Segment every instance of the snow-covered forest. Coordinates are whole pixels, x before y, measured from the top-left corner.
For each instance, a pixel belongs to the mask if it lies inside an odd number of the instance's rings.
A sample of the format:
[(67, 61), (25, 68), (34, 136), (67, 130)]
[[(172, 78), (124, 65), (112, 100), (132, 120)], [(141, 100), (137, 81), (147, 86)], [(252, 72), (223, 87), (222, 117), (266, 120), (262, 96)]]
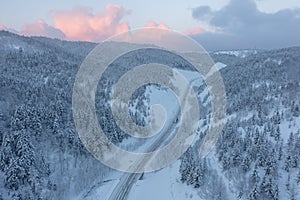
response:
[[(180, 183), (196, 191), (200, 199), (289, 199), (293, 200), (300, 199), (300, 48), (293, 47), (284, 49), (272, 50), (223, 51), (210, 53), (215, 62), (223, 64), (220, 72), (224, 81), (227, 97), (227, 115), (226, 124), (216, 146), (208, 156), (201, 160), (198, 156), (199, 147), (208, 129), (210, 112), (210, 99), (204, 85), (195, 86), (194, 88), (199, 97), (199, 102), (201, 109), (201, 125), (198, 129), (198, 138), (179, 161)], [(99, 186), (110, 178), (118, 173), (97, 161), (83, 146), (76, 131), (72, 114), (72, 90), (76, 73), (81, 63), (96, 44), (84, 42), (70, 42), (39, 37), (24, 37), (0, 30), (0, 180), (0, 199), (73, 199), (87, 195), (91, 188)], [(110, 88), (122, 73), (111, 68), (100, 82), (96, 96), (96, 106), (99, 123), (110, 140), (121, 146), (124, 141), (129, 149), (128, 136), (117, 127), (109, 107)], [(129, 53), (118, 60), (111, 65), (119, 65), (125, 68), (144, 63), (157, 62), (167, 64), (178, 69), (187, 71), (192, 68), (184, 61), (167, 52), (157, 54), (154, 49)], [(143, 125), (147, 123), (149, 97), (146, 88), (141, 88), (132, 97), (131, 107), (137, 108), (130, 114), (136, 122)]]
[(221, 71), (226, 89), (227, 101), (227, 121), (217, 145), (213, 152), (206, 158), (198, 160), (198, 149), (202, 139), (208, 128), (205, 123), (200, 132), (200, 140), (192, 147), (186, 153), (182, 158), (180, 169), (181, 175), (181, 181), (199, 190), (200, 196), (205, 199), (299, 199), (300, 183), (300, 125), (299, 98), (300, 90), (299, 83), (300, 79), (299, 48), (289, 48), (277, 50), (254, 52), (245, 56), (237, 56), (230, 52), (212, 54), (214, 60), (228, 64)]

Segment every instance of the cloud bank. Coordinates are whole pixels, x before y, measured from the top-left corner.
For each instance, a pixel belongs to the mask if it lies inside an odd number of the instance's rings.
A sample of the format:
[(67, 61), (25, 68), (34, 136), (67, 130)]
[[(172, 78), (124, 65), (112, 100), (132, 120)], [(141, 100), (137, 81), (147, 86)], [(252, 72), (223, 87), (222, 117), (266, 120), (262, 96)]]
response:
[(51, 26), (50, 26), (43, 21), (41, 20), (39, 20), (35, 23), (31, 24), (27, 24), (22, 27), (22, 31), (20, 32), (24, 35), (37, 36), (43, 36), (53, 38), (65, 39), (65, 34), (60, 30)]
[(81, 7), (75, 8), (71, 10), (65, 11), (58, 11), (53, 13), (52, 18), (53, 16), (54, 25), (52, 26), (48, 24), (41, 20), (38, 20), (37, 22), (29, 24), (25, 24), (20, 31), (13, 30), (8, 28), (4, 25), (0, 23), (0, 30), (5, 30), (13, 32), (18, 34), (34, 36), (43, 36), (53, 38), (72, 40), (81, 40), (86, 41), (99, 42), (104, 40), (116, 34), (129, 31), (130, 29), (128, 23), (120, 21), (127, 15), (131, 13), (127, 10), (125, 10), (122, 6), (116, 5), (107, 5), (103, 11), (95, 14), (93, 14), (92, 9), (85, 7)]
[(158, 28), (167, 30), (171, 30), (170, 29), (167, 25), (163, 23), (159, 23), (159, 24), (153, 21), (148, 21), (146, 25), (145, 24), (145, 28)]
[(83, 7), (74, 9), (70, 11), (62, 11), (54, 13), (54, 27), (61, 30), (65, 34), (68, 39), (74, 40), (97, 41), (101, 41), (107, 38), (112, 35), (128, 31), (129, 27), (128, 23), (121, 22), (122, 18), (130, 13), (121, 6), (115, 5), (107, 5), (104, 11), (96, 14), (91, 13), (91, 9)]
[(194, 35), (203, 34), (205, 31), (206, 30), (200, 27), (196, 27), (196, 28), (187, 29), (187, 30), (183, 32), (183, 34), (188, 35)]
[[(216, 11), (207, 6), (200, 6), (192, 10), (192, 17), (196, 20), (209, 24), (209, 29), (206, 30), (200, 27), (186, 30), (183, 33), (192, 37), (208, 50), (235, 49), (251, 49), (256, 48), (261, 49), (278, 48), (292, 46), (300, 46), (300, 8), (296, 9), (287, 9), (281, 10), (275, 13), (265, 13), (259, 10), (256, 5), (255, 0), (231, 0), (226, 6)], [(63, 11), (59, 11), (52, 13), (53, 21), (53, 26), (48, 24), (41, 20), (31, 24), (25, 24), (19, 32), (8, 28), (4, 25), (0, 23), (0, 30), (6, 30), (25, 35), (43, 36), (62, 39), (73, 40), (82, 40), (87, 41), (100, 42), (114, 35), (124, 32), (130, 31), (130, 25), (122, 20), (131, 13), (119, 5), (107, 5), (103, 10), (97, 13), (93, 13), (91, 8), (83, 7), (78, 7), (71, 10)], [(150, 21), (144, 27), (157, 28), (171, 30), (166, 24)], [(148, 37), (150, 36), (139, 33), (142, 37)], [(157, 34), (157, 38), (161, 39), (163, 37)], [(177, 16), (174, 16), (175, 21)]]
[(259, 11), (254, 0), (231, 0), (228, 5), (217, 11), (213, 11), (210, 7), (202, 6), (193, 9), (192, 14), (193, 18), (200, 21), (206, 21), (212, 26), (217, 27), (220, 32), (198, 34), (193, 36), (193, 38), (200, 42), (205, 47), (210, 50), (225, 49), (261, 48), (277, 48), (291, 46), (300, 45), (300, 9), (287, 9), (281, 10), (275, 13), (266, 13)]
[[(83, 41), (100, 42), (112, 36), (126, 32), (130, 31), (130, 25), (126, 22), (122, 22), (122, 20), (125, 16), (130, 14), (130, 12), (121, 6), (117, 5), (107, 5), (103, 11), (95, 14), (92, 11), (92, 9), (85, 7), (78, 7), (71, 10), (63, 11), (57, 11), (52, 13), (54, 23), (53, 27), (42, 20), (38, 20), (37, 22), (23, 25), (21, 31), (17, 31), (13, 30), (14, 33), (25, 35), (34, 36), (43, 36), (53, 38), (72, 40), (76, 41), (78, 40)], [(171, 30), (166, 24), (162, 23), (157, 23), (153, 21), (148, 21), (144, 27), (147, 28), (158, 28), (166, 30)], [(10, 31), (13, 29), (8, 29), (7, 27), (0, 23), (0, 30), (6, 30)], [(149, 35), (145, 35), (142, 31), (138, 31), (141, 38), (150, 37)], [(160, 35), (156, 35), (156, 38), (160, 38)]]

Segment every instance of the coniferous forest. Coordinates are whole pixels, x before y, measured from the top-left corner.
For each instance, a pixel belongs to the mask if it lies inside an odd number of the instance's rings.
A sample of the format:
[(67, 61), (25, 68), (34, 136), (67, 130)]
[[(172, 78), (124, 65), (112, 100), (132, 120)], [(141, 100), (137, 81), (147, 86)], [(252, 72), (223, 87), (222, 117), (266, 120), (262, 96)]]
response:
[[(226, 90), (226, 123), (217, 144), (211, 153), (203, 159), (198, 158), (198, 149), (209, 127), (210, 111), (210, 98), (204, 86), (200, 85), (194, 88), (199, 97), (202, 112), (196, 140), (180, 159), (180, 182), (198, 191), (199, 197), (203, 199), (229, 200), (234, 199), (264, 200), (288, 199), (293, 200), (300, 199), (300, 51), (299, 46), (290, 48), (269, 50), (247, 50), (242, 56), (229, 52), (209, 52), (215, 63), (222, 63), (227, 66), (220, 70)], [(113, 170), (97, 161), (82, 145), (75, 128), (72, 112), (72, 90), (77, 71), (81, 63), (96, 44), (84, 42), (70, 42), (40, 37), (24, 37), (0, 30), (0, 200), (12, 199), (17, 200), (26, 199), (72, 199), (80, 194), (89, 192), (87, 188), (95, 187), (109, 177)], [(118, 128), (108, 108), (108, 100), (111, 92), (102, 88), (109, 88), (119, 74), (112, 69), (108, 74), (111, 79), (102, 79), (96, 97), (96, 105), (99, 122), (110, 140), (119, 145), (129, 137)], [(116, 61), (115, 65), (126, 65), (126, 63), (164, 62), (182, 70), (191, 70), (185, 61), (173, 58), (171, 54), (159, 55), (153, 50), (143, 52), (135, 52)], [(146, 89), (142, 88), (132, 97), (132, 106), (137, 108), (132, 115), (135, 121), (141, 124), (147, 123), (148, 111)], [(135, 58), (131, 62), (130, 55)]]

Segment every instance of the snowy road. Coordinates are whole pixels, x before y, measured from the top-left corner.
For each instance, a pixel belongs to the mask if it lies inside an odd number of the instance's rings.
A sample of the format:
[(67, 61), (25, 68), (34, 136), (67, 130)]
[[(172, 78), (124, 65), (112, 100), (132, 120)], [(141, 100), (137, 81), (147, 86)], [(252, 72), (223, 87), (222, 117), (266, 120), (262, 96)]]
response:
[[(173, 103), (176, 102), (176, 97), (172, 96), (171, 91), (166, 91), (164, 92), (155, 90), (151, 92), (152, 98), (150, 101), (153, 104), (161, 103), (162, 106), (165, 107), (169, 117), (166, 122), (164, 127), (161, 132), (158, 136), (149, 141), (141, 147), (144, 152), (153, 152), (163, 146), (176, 134), (178, 130), (181, 125), (181, 120), (179, 120), (181, 110), (178, 103)], [(83, 199), (92, 199), (99, 198), (100, 195), (102, 200), (124, 200), (128, 199), (129, 194), (132, 189), (137, 182), (142, 178), (143, 174), (137, 173), (122, 173), (119, 179), (115, 179), (112, 183), (105, 186), (101, 184), (92, 188), (88, 193), (83, 196)], [(194, 72), (188, 72), (182, 71), (188, 78), (191, 86), (199, 85), (204, 84), (199, 77), (199, 75)], [(141, 162), (141, 168), (149, 163), (150, 160), (155, 159), (156, 155), (155, 154), (150, 158), (146, 159)], [(186, 98), (184, 98), (181, 106), (188, 106), (188, 102)], [(186, 97), (187, 93), (183, 95)], [(104, 192), (106, 194), (103, 196)]]
[[(138, 179), (139, 180), (142, 176), (144, 174), (130, 173), (123, 173), (125, 174), (121, 177), (119, 182), (114, 189), (110, 196), (108, 200), (126, 200), (129, 193), (131, 189)], [(177, 123), (171, 123), (168, 128), (162, 136), (153, 143), (148, 150), (150, 151), (154, 151), (160, 147), (163, 143), (165, 141), (171, 136), (176, 128)], [(140, 164), (142, 165), (146, 165), (149, 160), (145, 160)], [(174, 122), (178, 115), (174, 115), (174, 117), (172, 120)], [(155, 157), (155, 153), (153, 157), (154, 158)]]
[[(125, 173), (121, 178), (119, 182), (114, 189), (110, 196), (108, 200), (126, 200), (130, 191), (135, 183), (142, 177), (142, 174), (138, 174), (134, 173), (130, 174), (129, 173)], [(156, 150), (160, 148), (159, 147), (163, 146), (164, 142), (168, 140), (175, 132), (176, 135), (177, 130), (180, 125), (180, 120), (176, 120), (180, 118), (180, 110), (178, 106), (170, 119), (168, 119), (169, 123), (164, 124), (167, 126), (165, 130), (162, 130), (163, 132), (159, 138), (153, 142), (154, 143), (148, 147), (147, 151), (152, 152)], [(192, 86), (196, 83), (195, 82), (199, 80), (199, 76), (198, 73), (196, 77), (191, 76), (189, 81)], [(186, 106), (187, 102), (187, 101), (186, 97), (185, 99), (184, 97), (182, 106)], [(149, 160), (145, 160), (141, 162), (141, 165), (146, 165)], [(155, 154), (150, 158), (150, 159), (155, 158)], [(187, 94), (186, 92), (185, 97)]]
[[(119, 182), (111, 194), (108, 200), (126, 200), (130, 191), (133, 186), (142, 176), (142, 174), (137, 174), (135, 173), (131, 174), (125, 173), (121, 178)], [(148, 151), (152, 152), (158, 149), (164, 144), (164, 142), (168, 140), (175, 132), (176, 135), (177, 130), (180, 125), (180, 120), (176, 120), (180, 117), (180, 109), (177, 107), (176, 111), (173, 114), (168, 123), (164, 124), (167, 126), (166, 128), (158, 139), (154, 141), (152, 145), (149, 146)], [(190, 79), (190, 84), (193, 85), (193, 81), (194, 82), (200, 79), (198, 77), (191, 80)], [(146, 165), (149, 160), (145, 160), (141, 162), (141, 165)], [(182, 106), (186, 106), (187, 102), (186, 98), (184, 98)], [(155, 158), (155, 153), (154, 155), (149, 159)], [(187, 92), (185, 95), (186, 96)]]

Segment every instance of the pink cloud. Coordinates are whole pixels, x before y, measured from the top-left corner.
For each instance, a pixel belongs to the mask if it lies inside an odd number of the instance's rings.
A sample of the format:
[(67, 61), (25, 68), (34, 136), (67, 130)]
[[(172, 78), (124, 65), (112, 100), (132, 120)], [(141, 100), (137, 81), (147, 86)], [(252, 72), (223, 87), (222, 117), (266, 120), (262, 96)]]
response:
[[(130, 31), (130, 28), (127, 22), (122, 22), (123, 18), (130, 13), (130, 12), (119, 5), (107, 5), (103, 11), (94, 14), (90, 8), (84, 7), (80, 7), (67, 11), (58, 11), (53, 13), (54, 26), (49, 25), (41, 20), (31, 24), (25, 24), (22, 28), (22, 30), (16, 33), (27, 35), (42, 36), (54, 38), (73, 40), (81, 40), (86, 41), (99, 42), (117, 34)], [(146, 41), (159, 41), (163, 42), (171, 30), (167, 25), (161, 22), (157, 23), (153, 21), (148, 21), (143, 28), (153, 28), (155, 29), (145, 31), (141, 29), (134, 31), (135, 39), (133, 40)], [(205, 31), (199, 27), (195, 29), (190, 29), (184, 32), (185, 34), (190, 35), (202, 33)], [(131, 41), (133, 32), (130, 32), (121, 36), (126, 38), (126, 40)], [(8, 30), (5, 25), (0, 24), (0, 29)]]
[(10, 28), (4, 25), (5, 24), (0, 24), (0, 30), (8, 31), (16, 34), (19, 34), (19, 32), (12, 28)]
[(68, 39), (73, 40), (100, 41), (101, 41), (115, 34), (128, 31), (129, 27), (128, 23), (122, 23), (121, 21), (123, 17), (130, 13), (121, 6), (117, 5), (107, 5), (104, 11), (100, 13), (93, 14), (90, 9), (84, 7), (78, 8), (68, 11), (62, 11), (54, 13), (54, 27), (61, 30), (65, 34)]
[(204, 33), (205, 31), (203, 28), (199, 27), (195, 28), (192, 28), (187, 30), (183, 32), (183, 34), (188, 35), (196, 35)]
[(152, 21), (148, 21), (146, 25), (145, 24), (145, 28), (158, 28), (168, 30), (170, 29), (166, 24), (162, 23), (157, 24), (156, 22)]
[(7, 29), (5, 25), (1, 24), (0, 25), (0, 30), (6, 30)]
[(171, 50), (182, 52), (188, 51), (199, 50), (199, 46), (195, 43), (191, 44), (190, 38), (183, 34), (179, 34), (173, 31), (166, 25), (162, 23), (158, 24), (150, 20), (143, 28), (139, 29), (135, 29), (129, 32), (124, 33), (110, 39), (110, 40), (115, 41), (127, 42), (131, 43), (144, 44), (149, 44), (165, 48)]
[(158, 44), (159, 43), (163, 43), (165, 37), (169, 34), (171, 30), (166, 24), (160, 23), (159, 24), (153, 21), (148, 21), (144, 27), (142, 28), (136, 29), (129, 31), (124, 34), (118, 35), (116, 37), (112, 38), (112, 40), (129, 42), (132, 43), (139, 43), (144, 44), (145, 42), (148, 43)]
[(50, 26), (43, 21), (42, 20), (38, 20), (36, 23), (30, 24), (25, 24), (22, 28), (22, 29), (21, 33), (25, 35), (39, 36), (43, 36), (53, 38), (65, 39), (65, 35), (62, 31), (51, 26)]

